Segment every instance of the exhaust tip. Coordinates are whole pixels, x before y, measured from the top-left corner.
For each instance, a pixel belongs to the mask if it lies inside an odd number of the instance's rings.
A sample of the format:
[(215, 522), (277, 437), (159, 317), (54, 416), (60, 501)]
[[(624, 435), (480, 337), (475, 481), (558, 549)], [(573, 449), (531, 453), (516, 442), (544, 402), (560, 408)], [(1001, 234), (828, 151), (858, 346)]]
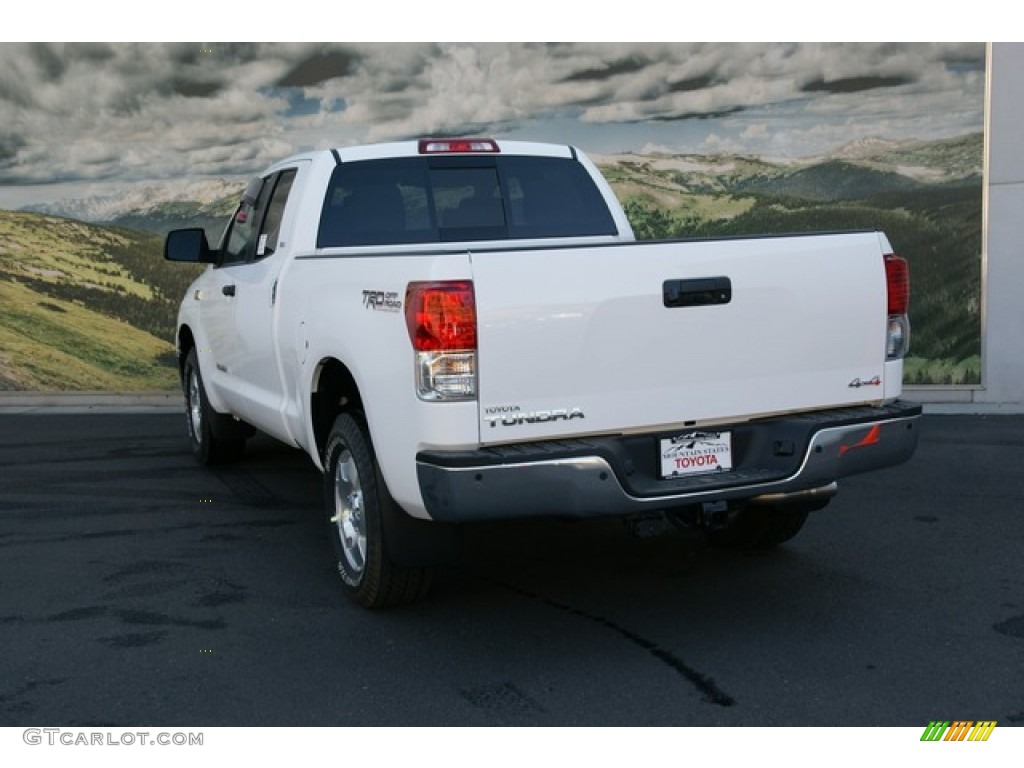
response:
[(805, 490), (788, 493), (775, 493), (763, 494), (749, 499), (749, 503), (763, 505), (781, 505), (799, 503), (827, 501), (838, 494), (838, 482), (832, 482), (827, 485)]

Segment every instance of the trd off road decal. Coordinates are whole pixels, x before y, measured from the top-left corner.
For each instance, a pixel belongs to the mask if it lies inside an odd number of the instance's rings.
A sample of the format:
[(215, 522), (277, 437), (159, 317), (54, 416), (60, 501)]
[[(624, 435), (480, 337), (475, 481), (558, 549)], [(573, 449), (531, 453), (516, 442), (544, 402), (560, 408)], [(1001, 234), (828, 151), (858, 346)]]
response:
[(399, 293), (394, 291), (366, 290), (362, 291), (364, 309), (396, 313), (401, 312), (402, 308), (402, 300)]

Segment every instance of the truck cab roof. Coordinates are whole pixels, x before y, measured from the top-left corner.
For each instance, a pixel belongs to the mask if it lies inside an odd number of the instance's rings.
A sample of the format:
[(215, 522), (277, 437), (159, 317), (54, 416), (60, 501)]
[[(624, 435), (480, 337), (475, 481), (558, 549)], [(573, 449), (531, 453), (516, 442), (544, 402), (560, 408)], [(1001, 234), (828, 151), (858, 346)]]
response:
[[(274, 168), (304, 160), (316, 160), (328, 155), (333, 156), (335, 162), (348, 162), (394, 158), (415, 157), (426, 154), (443, 155), (472, 155), (470, 154), (540, 156), (570, 158), (578, 158), (579, 154), (574, 147), (558, 144), (495, 139), (478, 140), (432, 139), (420, 139), (334, 147), (330, 149), (318, 150), (296, 154), (274, 164)], [(424, 146), (427, 142), (436, 143), (452, 142), (467, 143), (485, 141), (497, 149), (477, 150), (468, 149), (424, 151)]]

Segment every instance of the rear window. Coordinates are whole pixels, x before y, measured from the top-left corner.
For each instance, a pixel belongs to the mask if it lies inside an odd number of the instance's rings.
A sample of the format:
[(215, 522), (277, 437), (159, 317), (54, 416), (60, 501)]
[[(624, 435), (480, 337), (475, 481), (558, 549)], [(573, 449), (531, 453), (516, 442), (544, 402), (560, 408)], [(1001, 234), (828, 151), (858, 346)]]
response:
[(584, 167), (574, 159), (539, 157), (460, 157), (422, 157), (340, 163), (332, 175), (323, 208), (316, 246), (325, 247), (605, 235), (618, 233), (602, 196)]

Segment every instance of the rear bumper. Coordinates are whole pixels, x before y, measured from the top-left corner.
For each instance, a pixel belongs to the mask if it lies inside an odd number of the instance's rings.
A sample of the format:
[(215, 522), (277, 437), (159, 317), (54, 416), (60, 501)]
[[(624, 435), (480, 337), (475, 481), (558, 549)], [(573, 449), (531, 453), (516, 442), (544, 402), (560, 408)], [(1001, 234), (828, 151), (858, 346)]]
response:
[(536, 517), (590, 517), (613, 516), (680, 508), (704, 502), (743, 499), (772, 499), (822, 488), (846, 476), (900, 464), (911, 457), (917, 445), (921, 406), (898, 401), (887, 406), (850, 408), (716, 427), (733, 432), (733, 471), (663, 481), (658, 475), (657, 441), (672, 432), (523, 444), (458, 452), (424, 451), (417, 456), (418, 481), (427, 512), (434, 520), (456, 522)]

